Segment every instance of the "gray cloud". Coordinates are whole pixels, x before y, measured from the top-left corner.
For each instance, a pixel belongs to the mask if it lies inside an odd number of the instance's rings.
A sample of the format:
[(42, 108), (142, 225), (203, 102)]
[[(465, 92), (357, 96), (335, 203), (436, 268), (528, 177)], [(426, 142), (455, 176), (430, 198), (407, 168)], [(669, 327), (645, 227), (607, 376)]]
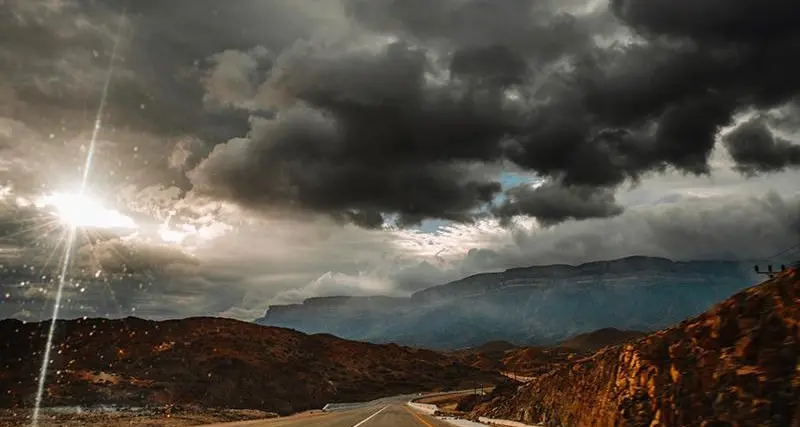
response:
[(495, 213), (500, 217), (507, 220), (515, 216), (527, 216), (534, 217), (544, 226), (549, 226), (569, 219), (580, 220), (591, 218), (601, 218), (617, 216), (623, 212), (623, 207), (616, 203), (614, 193), (610, 191), (600, 191), (594, 188), (571, 186), (564, 186), (559, 183), (549, 182), (535, 188), (528, 185), (518, 186), (507, 191), (507, 198), (500, 205), (495, 208)]
[(591, 43), (591, 36), (602, 29), (596, 22), (603, 19), (602, 14), (586, 16), (579, 20), (559, 7), (574, 5), (582, 2), (511, 0), (500, 2), (481, 0), (459, 1), (449, 0), (438, 2), (434, 5), (421, 1), (409, 1), (399, 2), (388, 0), (346, 0), (345, 5), (347, 12), (359, 22), (374, 31), (396, 33), (402, 36), (430, 42), (442, 43), (452, 47), (469, 49), (490, 46), (504, 46), (523, 54), (537, 63), (545, 63), (587, 48)]
[[(614, 3), (610, 9), (620, 21), (643, 34), (639, 42), (602, 47), (591, 37), (599, 35), (613, 37), (612, 16), (600, 8), (581, 15), (549, 2), (509, 1), (487, 14), (488, 2), (441, 2), (423, 13), (410, 3), (346, 1), (346, 12), (368, 29), (400, 38), (388, 43), (370, 35), (354, 35), (332, 42), (304, 41), (281, 54), (257, 97), (263, 107), (285, 109), (260, 137), (235, 141), (236, 147), (249, 149), (248, 165), (226, 166), (241, 175), (218, 174), (211, 161), (194, 173), (195, 184), (200, 182), (235, 201), (252, 205), (260, 195), (271, 194), (269, 205), (283, 205), (358, 221), (361, 225), (379, 225), (386, 215), (470, 221), (500, 190), (491, 181), (465, 182), (458, 166), (463, 161), (495, 162), (506, 158), (532, 172), (560, 179), (567, 185), (597, 191), (597, 199), (626, 180), (638, 181), (644, 174), (674, 169), (693, 174), (710, 174), (708, 161), (720, 129), (732, 123), (734, 114), (746, 108), (774, 107), (786, 102), (798, 91), (786, 70), (796, 68), (795, 61), (775, 61), (775, 69), (765, 70), (778, 80), (765, 84), (757, 50), (778, 56), (777, 42), (784, 58), (792, 50), (791, 35), (783, 32), (768, 41), (757, 36), (728, 41), (708, 36), (715, 24), (708, 23), (708, 30), (690, 31), (678, 25), (668, 29), (635, 10), (641, 3)], [(724, 10), (733, 26), (746, 10)], [(412, 198), (391, 183), (416, 187)], [(311, 118), (299, 125), (298, 104)], [(269, 165), (254, 160), (257, 151), (270, 160)], [(254, 182), (269, 182), (270, 188), (254, 186)], [(786, 13), (776, 9), (761, 14)], [(301, 172), (289, 165), (303, 165)]]
[(616, 217), (567, 223), (545, 229), (531, 231), (519, 230), (514, 236), (513, 242), (503, 247), (472, 252), (465, 260), (466, 271), (483, 271), (525, 265), (561, 263), (579, 263), (595, 260), (613, 259), (635, 255), (659, 256), (679, 260), (695, 260), (699, 259), (760, 261), (796, 244), (800, 237), (800, 196), (796, 193), (783, 196), (773, 192), (760, 196), (734, 195), (702, 198), (692, 197), (678, 198), (672, 202), (631, 209)]
[[(258, 311), (279, 292), (304, 289), (311, 295), (338, 289), (367, 293), (381, 285), (401, 294), (471, 272), (522, 265), (644, 254), (681, 258), (761, 256), (796, 237), (790, 225), (797, 212), (793, 194), (754, 199), (726, 197), (763, 192), (775, 186), (763, 176), (744, 183), (711, 162), (720, 131), (745, 112), (763, 113), (770, 135), (754, 123), (745, 123), (722, 139), (737, 170), (750, 174), (771, 173), (796, 165), (790, 134), (796, 133), (799, 59), (797, 4), (787, 1), (678, 2), (627, 0), (604, 2), (511, 0), (371, 1), (151, 0), (45, 1), (5, 0), (0, 5), (0, 181), (21, 198), (77, 186), (115, 44), (117, 54), (90, 179), (91, 191), (143, 224), (141, 240), (99, 235), (80, 251), (86, 291), (70, 291), (77, 313), (144, 310), (153, 316)], [(43, 265), (54, 248), (58, 230), (49, 241), (33, 243), (42, 233), (29, 229), (52, 217), (9, 204), (0, 247), (8, 285), (36, 279), (29, 267)], [(240, 228), (202, 248), (201, 239), (187, 238), (180, 249), (148, 240), (166, 220), (189, 227), (212, 226), (221, 219)], [(465, 229), (451, 224), (434, 233), (358, 230), (341, 222), (379, 229), (388, 222), (405, 227), (432, 219), (465, 222)], [(558, 182), (533, 191), (520, 187), (503, 194), (501, 173), (508, 171)], [(511, 226), (520, 212), (549, 227), (522, 232)], [(716, 185), (672, 189), (680, 181), (707, 175)], [(94, 277), (92, 255), (106, 264), (109, 276)], [(37, 305), (48, 301), (47, 295), (25, 290)], [(662, 182), (625, 192), (627, 183), (652, 182)], [(191, 245), (198, 263), (184, 257)], [(497, 226), (498, 219), (509, 219), (507, 231)], [(692, 191), (709, 200), (686, 199)], [(136, 266), (130, 278), (122, 264)], [(275, 230), (290, 226), (290, 236)]]
[[(194, 190), (255, 209), (304, 211), (375, 227), (394, 217), (403, 225), (429, 218), (472, 222), (501, 191), (493, 176), (478, 179), (463, 172), (470, 163), (511, 161), (526, 170), (599, 192), (597, 198), (620, 184), (672, 168), (692, 174), (709, 174), (708, 160), (720, 128), (731, 123), (734, 114), (748, 108), (762, 109), (780, 106), (797, 94), (796, 28), (791, 18), (794, 5), (783, 1), (757, 10), (746, 0), (731, 6), (708, 3), (701, 7), (682, 2), (661, 12), (662, 3), (614, 0), (607, 9), (582, 2), (449, 0), (421, 9), (413, 2), (347, 0), (328, 3), (248, 0), (225, 5), (209, 0), (187, 7), (185, 2), (74, 1), (32, 5), (18, 1), (4, 2), (4, 39), (25, 41), (0, 48), (0, 67), (8, 73), (17, 107), (9, 116), (61, 141), (85, 136), (101, 93), (114, 45), (118, 54), (106, 113), (104, 138), (121, 147), (140, 146), (142, 161), (121, 165), (128, 185), (144, 188), (159, 184)], [(634, 43), (623, 39), (626, 29), (639, 33)], [(107, 158), (121, 158), (124, 149), (107, 153)]]
[(800, 146), (778, 136), (767, 126), (765, 117), (755, 117), (739, 125), (724, 137), (724, 143), (736, 163), (736, 168), (744, 174), (753, 175), (759, 173), (779, 171), (789, 167), (800, 167)]
[(699, 3), (688, 0), (669, 1), (665, 0), (648, 1), (644, 0), (611, 0), (611, 7), (617, 16), (638, 29), (658, 34), (693, 37), (700, 40), (723, 41), (731, 40), (749, 43), (788, 37), (797, 30), (800, 18), (797, 13), (799, 5), (789, 0), (778, 0), (765, 3), (756, 0), (712, 1)]
[[(293, 302), (306, 297), (337, 294), (366, 295), (380, 294), (401, 295), (471, 274), (519, 266), (554, 263), (573, 263), (635, 255), (663, 256), (675, 259), (725, 259), (760, 260), (793, 245), (800, 236), (800, 201), (797, 195), (780, 196), (773, 193), (758, 197), (739, 195), (699, 198), (690, 196), (676, 197), (670, 202), (633, 208), (613, 218), (566, 222), (545, 228), (502, 228), (490, 222), (476, 227), (454, 226), (453, 231), (434, 234), (399, 234), (287, 220), (243, 228), (239, 232), (221, 237), (189, 258), (177, 247), (128, 238), (123, 241), (111, 236), (90, 246), (83, 242), (78, 258), (80, 275), (72, 276), (81, 285), (67, 288), (66, 316), (135, 314), (158, 318), (220, 313), (247, 318), (258, 317), (269, 302)], [(27, 309), (31, 317), (47, 317), (46, 307), (52, 296), (53, 283), (38, 280), (41, 269), (27, 270), (45, 260), (30, 255), (3, 261), (5, 274), (1, 289), (13, 296), (1, 306), (5, 317)], [(95, 277), (99, 260), (103, 273)]]
[(258, 46), (247, 52), (228, 50), (215, 54), (210, 58), (214, 64), (205, 79), (204, 84), (206, 93), (203, 99), (208, 108), (222, 108), (229, 107), (245, 109), (254, 108), (250, 104), (255, 97), (258, 85), (264, 80), (264, 75), (259, 75), (259, 71), (270, 69), (271, 61), (271, 56), (268, 49)]

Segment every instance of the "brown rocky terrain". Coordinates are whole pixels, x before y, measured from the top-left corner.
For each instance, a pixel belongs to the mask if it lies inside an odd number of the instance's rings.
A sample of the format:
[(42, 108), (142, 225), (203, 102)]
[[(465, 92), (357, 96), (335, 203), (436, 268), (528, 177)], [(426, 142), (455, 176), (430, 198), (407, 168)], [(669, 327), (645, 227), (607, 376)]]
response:
[[(133, 318), (115, 320), (101, 319), (58, 321), (45, 399), (47, 406), (95, 405), (154, 406), (170, 404), (262, 410), (284, 414), (318, 407), (331, 402), (370, 400), (381, 396), (472, 386), (477, 382), (490, 384), (501, 376), (465, 365), (454, 358), (440, 353), (394, 345), (379, 345), (343, 340), (330, 335), (308, 335), (291, 330), (219, 318), (195, 318), (157, 322)], [(29, 407), (33, 400), (48, 324), (4, 320), (0, 325), (0, 408)]]
[(506, 369), (503, 361), (507, 353), (521, 348), (509, 342), (500, 340), (496, 341), (490, 341), (480, 346), (449, 352), (454, 356), (460, 359), (465, 363), (480, 369), (493, 370), (499, 370), (501, 371)]
[(614, 328), (603, 328), (595, 331), (575, 336), (560, 343), (558, 346), (580, 352), (593, 352), (607, 346), (620, 344), (633, 339), (645, 336), (645, 332), (625, 330), (621, 330)]
[[(96, 410), (69, 411), (64, 408), (60, 410), (45, 410), (41, 415), (38, 423), (38, 427), (117, 427), (123, 425), (131, 427), (184, 427), (218, 423), (229, 423), (264, 419), (277, 417), (277, 414), (254, 410), (234, 410), (219, 408), (179, 407), (169, 406), (110, 411)], [(0, 409), (0, 427), (14, 427), (27, 426), (31, 424), (31, 410), (17, 409)]]
[(763, 283), (736, 294), (703, 314), (672, 327), (619, 346), (607, 347), (590, 356), (567, 363), (548, 372), (519, 388), (497, 388), (488, 402), (477, 404), (472, 415), (565, 427), (582, 426), (800, 426), (800, 324), (800, 276), (796, 269), (790, 269)]
[(498, 370), (524, 376), (538, 375), (564, 363), (580, 355), (584, 355), (603, 347), (620, 344), (646, 334), (638, 331), (625, 331), (612, 328), (606, 328), (575, 336), (555, 346), (549, 347), (542, 346), (536, 347), (520, 347), (505, 341), (491, 341), (477, 347), (452, 352), (452, 354), (460, 358), (466, 363), (477, 368), (491, 370)]
[(562, 347), (524, 347), (507, 353), (502, 361), (504, 367), (503, 371), (527, 377), (538, 375), (548, 371), (569, 361), (580, 355), (577, 351)]

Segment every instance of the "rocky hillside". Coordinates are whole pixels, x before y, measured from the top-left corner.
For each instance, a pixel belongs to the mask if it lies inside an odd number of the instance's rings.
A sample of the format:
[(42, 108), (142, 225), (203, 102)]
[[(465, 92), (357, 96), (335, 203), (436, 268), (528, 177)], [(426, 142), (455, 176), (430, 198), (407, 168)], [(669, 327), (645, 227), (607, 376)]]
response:
[(519, 349), (519, 347), (511, 343), (504, 341), (491, 341), (477, 347), (448, 352), (452, 355), (460, 359), (464, 363), (480, 369), (504, 371), (506, 368), (504, 364), (504, 359), (509, 352)]
[(636, 331), (623, 331), (612, 328), (606, 328), (573, 337), (556, 346), (544, 347), (520, 347), (504, 341), (490, 341), (478, 347), (450, 352), (455, 356), (461, 358), (465, 363), (477, 368), (497, 370), (525, 377), (542, 373), (577, 357), (606, 346), (616, 345), (646, 334)]
[(453, 350), (477, 346), (490, 340), (503, 340), (527, 346), (552, 346), (572, 336), (607, 327), (625, 330), (657, 330), (701, 313), (728, 296), (745, 288), (757, 280), (750, 264), (705, 261), (675, 262), (662, 258), (632, 257), (613, 261), (592, 262), (578, 266), (557, 265), (510, 269), (504, 272), (481, 274), (414, 293), (410, 298), (361, 297), (313, 298), (301, 304), (270, 306), (264, 317), (255, 321), (264, 325), (286, 327), (309, 333), (325, 332), (346, 338), (380, 343), (391, 342), (428, 348)]
[(796, 426), (800, 425), (800, 289), (800, 275), (791, 268), (768, 281), (739, 293), (699, 316), (672, 327), (619, 346), (605, 348), (588, 357), (573, 361), (539, 376), (524, 386), (505, 394), (499, 393), (489, 402), (478, 405), (472, 415), (510, 419), (549, 426)]
[[(45, 403), (52, 406), (112, 404), (139, 406), (173, 404), (192, 404), (209, 407), (256, 409), (280, 413), (288, 413), (321, 406), (328, 402), (369, 400), (376, 397), (443, 388), (472, 387), (475, 382), (491, 383), (500, 376), (460, 364), (455, 358), (435, 352), (392, 345), (377, 345), (343, 340), (329, 335), (306, 335), (295, 331), (218, 318), (197, 318), (156, 322), (133, 318), (116, 320), (97, 319), (58, 321)], [(5, 320), (0, 323), (0, 407), (30, 406), (33, 398), (48, 324)]]
[(592, 352), (607, 346), (619, 344), (646, 335), (646, 333), (638, 331), (633, 331), (621, 330), (614, 328), (603, 328), (598, 330), (583, 334), (578, 335), (562, 342), (558, 346), (581, 352)]

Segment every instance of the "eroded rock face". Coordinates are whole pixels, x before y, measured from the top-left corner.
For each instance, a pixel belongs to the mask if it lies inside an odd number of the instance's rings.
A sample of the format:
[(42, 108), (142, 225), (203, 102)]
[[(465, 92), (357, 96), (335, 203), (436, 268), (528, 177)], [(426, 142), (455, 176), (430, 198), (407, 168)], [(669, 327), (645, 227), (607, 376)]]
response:
[(620, 346), (606, 348), (588, 357), (566, 364), (540, 376), (510, 395), (500, 396), (475, 408), (474, 415), (510, 419), (552, 426), (800, 426), (800, 394), (800, 276), (796, 269), (791, 269), (768, 281), (739, 293), (699, 316), (672, 327)]

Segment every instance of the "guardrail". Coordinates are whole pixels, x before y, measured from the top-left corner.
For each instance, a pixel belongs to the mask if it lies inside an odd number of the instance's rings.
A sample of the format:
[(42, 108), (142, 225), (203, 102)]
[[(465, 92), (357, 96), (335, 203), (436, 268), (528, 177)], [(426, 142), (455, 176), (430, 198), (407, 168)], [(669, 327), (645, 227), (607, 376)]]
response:
[[(463, 394), (470, 393), (475, 391), (475, 389), (463, 389), (465, 390), (448, 391), (444, 392), (428, 393), (424, 394), (421, 396), (417, 396), (411, 399), (412, 402), (422, 399), (424, 399), (441, 396), (457, 394)], [(482, 393), (487, 393), (491, 391), (493, 387), (485, 387), (481, 389), (476, 389)]]
[[(406, 403), (410, 407), (414, 408), (420, 411), (433, 415), (438, 412), (438, 406), (433, 404), (424, 404), (415, 402), (414, 400), (450, 394), (458, 394), (471, 391), (469, 390), (463, 390), (461, 391), (449, 392), (435, 393), (413, 398)], [(481, 423), (501, 426), (516, 427), (544, 427), (541, 425), (531, 425), (509, 420), (496, 419), (492, 419), (480, 416), (479, 421)], [(439, 417), (443, 419), (445, 417)]]
[(479, 417), (479, 422), (487, 424), (504, 426), (515, 427), (542, 427), (542, 424), (534, 425), (526, 424), (514, 421), (505, 420), (499, 419), (494, 419), (483, 417)]
[(427, 413), (432, 415), (436, 413), (438, 411), (438, 407), (437, 405), (417, 403), (412, 401), (407, 402), (407, 405), (411, 407)]
[(325, 405), (322, 409), (324, 411), (333, 411), (349, 409), (355, 408), (368, 405), (366, 403), (330, 403)]
[(380, 398), (372, 401), (366, 402), (328, 403), (321, 410), (330, 412), (332, 411), (352, 409), (375, 405), (381, 402), (386, 400), (388, 398)]

